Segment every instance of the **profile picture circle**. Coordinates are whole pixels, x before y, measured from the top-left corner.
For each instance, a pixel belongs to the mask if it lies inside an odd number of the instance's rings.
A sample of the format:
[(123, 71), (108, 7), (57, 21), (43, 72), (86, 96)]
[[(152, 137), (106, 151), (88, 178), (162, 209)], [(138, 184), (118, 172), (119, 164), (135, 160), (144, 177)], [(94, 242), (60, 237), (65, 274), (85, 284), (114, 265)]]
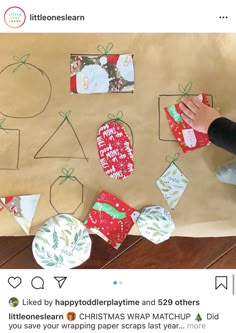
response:
[(19, 302), (19, 300), (15, 297), (13, 297), (9, 299), (9, 305), (13, 307), (14, 307), (18, 306)]
[(11, 28), (18, 28), (22, 26), (25, 22), (26, 18), (26, 15), (23, 9), (19, 7), (15, 6), (11, 6), (13, 7), (8, 8), (5, 13), (4, 16), (5, 23)]

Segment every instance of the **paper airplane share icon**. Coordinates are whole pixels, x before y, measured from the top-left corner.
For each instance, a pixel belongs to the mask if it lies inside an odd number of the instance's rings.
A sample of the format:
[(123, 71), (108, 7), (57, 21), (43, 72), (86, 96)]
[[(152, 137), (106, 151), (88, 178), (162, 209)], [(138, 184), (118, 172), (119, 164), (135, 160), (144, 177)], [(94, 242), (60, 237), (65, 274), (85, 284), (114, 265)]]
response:
[(58, 282), (59, 288), (63, 288), (62, 287), (65, 282), (67, 278), (68, 277), (54, 277), (54, 279)]

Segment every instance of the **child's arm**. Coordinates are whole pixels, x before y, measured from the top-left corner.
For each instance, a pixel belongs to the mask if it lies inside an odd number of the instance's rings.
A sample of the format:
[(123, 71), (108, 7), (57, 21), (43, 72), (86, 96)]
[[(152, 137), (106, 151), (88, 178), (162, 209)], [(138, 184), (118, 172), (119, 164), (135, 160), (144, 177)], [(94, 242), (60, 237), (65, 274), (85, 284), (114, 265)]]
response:
[(232, 153), (236, 154), (236, 123), (226, 118), (222, 117), (219, 118), (214, 120), (210, 125), (208, 131), (209, 138), (212, 143)]
[(217, 110), (207, 106), (196, 99), (191, 100), (185, 97), (183, 97), (180, 104), (180, 108), (183, 112), (181, 115), (184, 121), (190, 125), (194, 129), (200, 132), (208, 133), (210, 141), (214, 144), (228, 151), (236, 154), (236, 123), (226, 118), (220, 116), (219, 112)]

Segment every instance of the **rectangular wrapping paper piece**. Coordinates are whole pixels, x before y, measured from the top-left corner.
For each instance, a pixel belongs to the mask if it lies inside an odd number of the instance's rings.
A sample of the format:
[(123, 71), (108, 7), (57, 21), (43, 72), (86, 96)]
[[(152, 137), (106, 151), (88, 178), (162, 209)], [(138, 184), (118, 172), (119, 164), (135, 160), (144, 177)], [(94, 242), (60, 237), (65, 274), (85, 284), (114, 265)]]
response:
[[(173, 134), (175, 137), (183, 152), (191, 151), (205, 146), (209, 144), (210, 142), (207, 134), (201, 133), (193, 129), (182, 119), (181, 114), (182, 112), (180, 108), (178, 104), (168, 106), (164, 108), (168, 122)], [(204, 93), (196, 97), (196, 98), (201, 101), (205, 104), (209, 106), (209, 103), (205, 94)]]
[(126, 92), (133, 92), (134, 88), (134, 71), (133, 54), (94, 55), (76, 55), (72, 54), (70, 60), (70, 68), (71, 72), (70, 83), (70, 92), (77, 94), (107, 93)]
[(92, 231), (100, 236), (112, 246), (117, 249), (118, 249), (126, 237), (130, 230), (133, 225), (136, 214), (135, 210), (111, 194), (106, 191), (102, 191), (98, 197), (96, 202), (90, 212), (85, 224), (87, 228), (91, 229)]

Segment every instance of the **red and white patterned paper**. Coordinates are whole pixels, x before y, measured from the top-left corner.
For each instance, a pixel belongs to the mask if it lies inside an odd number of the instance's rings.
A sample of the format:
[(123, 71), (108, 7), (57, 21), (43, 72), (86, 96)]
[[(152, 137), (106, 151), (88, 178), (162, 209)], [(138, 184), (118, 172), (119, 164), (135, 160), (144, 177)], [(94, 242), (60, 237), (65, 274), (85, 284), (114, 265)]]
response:
[(101, 165), (105, 173), (110, 177), (117, 179), (124, 179), (130, 175), (134, 170), (134, 163), (132, 146), (129, 138), (124, 127), (118, 122), (111, 121), (102, 125), (98, 132), (97, 137), (97, 142), (98, 152), (100, 160)]
[(140, 214), (132, 208), (125, 203), (108, 192), (103, 190), (98, 197), (95, 204), (91, 210), (87, 219), (84, 223), (86, 227), (101, 237), (106, 241), (112, 246), (117, 249), (118, 249), (126, 237), (133, 225), (137, 220)]
[(18, 223), (28, 236), (31, 226), (35, 213), (38, 203), (40, 197), (39, 193), (35, 195), (28, 195), (16, 196), (0, 197), (0, 211), (2, 211), (5, 207), (8, 212), (14, 216), (16, 223)]
[[(169, 125), (175, 137), (183, 152), (191, 151), (205, 146), (210, 144), (209, 138), (207, 134), (198, 132), (199, 131), (194, 130), (183, 120), (181, 116), (180, 116), (182, 112), (180, 108), (179, 103), (174, 105), (164, 108)], [(203, 103), (209, 106), (210, 105), (205, 94), (203, 93), (195, 98), (199, 99)], [(171, 115), (170, 107), (174, 111)]]

